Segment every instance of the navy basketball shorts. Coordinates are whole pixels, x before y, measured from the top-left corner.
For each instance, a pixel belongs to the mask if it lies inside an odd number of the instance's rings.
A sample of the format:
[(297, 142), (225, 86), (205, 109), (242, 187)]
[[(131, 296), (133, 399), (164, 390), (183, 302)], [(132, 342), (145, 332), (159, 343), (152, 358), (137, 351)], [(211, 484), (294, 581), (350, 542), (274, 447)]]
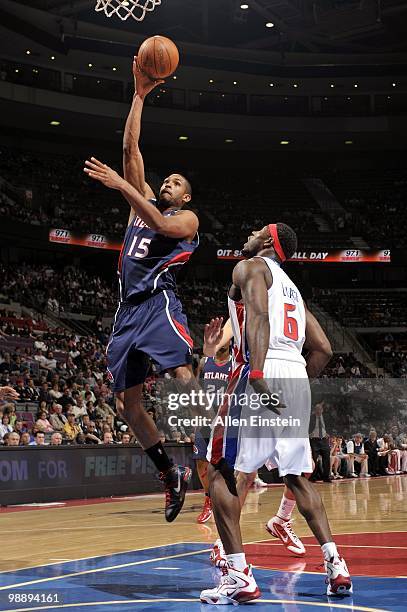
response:
[(195, 460), (206, 460), (208, 442), (208, 438), (206, 440), (199, 429), (195, 433), (195, 441), (193, 447), (193, 454), (192, 458)]
[(144, 382), (149, 370), (149, 357), (158, 365), (159, 369), (163, 371), (191, 363), (193, 342), (189, 332), (187, 318), (183, 312), (181, 303), (172, 291), (164, 290), (136, 306), (125, 304), (120, 305), (116, 315), (112, 333), (107, 349), (107, 366), (109, 377), (113, 383), (113, 391), (119, 392)]

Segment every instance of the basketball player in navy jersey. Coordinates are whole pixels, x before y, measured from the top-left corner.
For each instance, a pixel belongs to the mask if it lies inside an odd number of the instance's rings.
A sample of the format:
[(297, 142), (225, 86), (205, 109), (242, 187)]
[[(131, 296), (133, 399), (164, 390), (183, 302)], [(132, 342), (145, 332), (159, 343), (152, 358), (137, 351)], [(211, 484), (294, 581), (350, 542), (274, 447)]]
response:
[[(215, 400), (222, 397), (226, 390), (232, 365), (229, 346), (229, 341), (222, 346), (219, 346), (214, 356), (207, 357), (205, 356), (201, 359), (198, 370), (198, 376), (201, 380), (204, 392), (214, 398), (213, 408), (217, 411), (219, 407), (219, 402)], [(203, 508), (197, 519), (198, 524), (202, 524), (208, 521), (212, 515), (212, 508), (209, 491), (209, 486), (207, 474), (208, 468), (208, 462), (206, 458), (207, 452), (207, 446), (210, 435), (210, 427), (206, 428), (197, 428), (195, 433), (194, 452), (193, 458), (196, 462), (197, 472), (205, 493), (205, 500)]]
[(140, 71), (135, 57), (133, 65), (135, 92), (124, 133), (123, 154), (124, 178), (95, 158), (86, 162), (85, 172), (92, 178), (120, 191), (131, 207), (128, 227), (125, 235), (118, 266), (120, 300), (107, 350), (108, 371), (115, 391), (123, 405), (123, 415), (140, 444), (159, 471), (166, 490), (165, 518), (170, 523), (181, 511), (191, 474), (190, 468), (172, 464), (162, 445), (157, 427), (144, 409), (142, 399), (142, 387), (148, 371), (150, 357), (164, 371), (170, 372), (182, 384), (194, 384), (191, 366), (193, 344), (181, 303), (176, 296), (176, 272), (190, 257), (198, 245), (198, 217), (191, 211), (181, 209), (191, 201), (191, 185), (183, 175), (176, 173), (169, 175), (162, 184), (157, 201), (152, 190), (145, 180), (143, 159), (139, 147), (142, 111), (145, 98), (161, 81), (153, 81)]

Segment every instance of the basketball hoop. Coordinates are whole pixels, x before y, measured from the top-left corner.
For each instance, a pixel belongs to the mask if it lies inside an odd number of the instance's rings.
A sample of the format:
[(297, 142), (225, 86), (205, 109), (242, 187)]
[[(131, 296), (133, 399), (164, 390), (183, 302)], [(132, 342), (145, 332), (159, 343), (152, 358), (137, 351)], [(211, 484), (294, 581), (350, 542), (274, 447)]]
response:
[(142, 21), (147, 13), (153, 11), (155, 7), (161, 4), (161, 0), (97, 0), (95, 9), (97, 12), (104, 11), (105, 15), (109, 17), (116, 15), (122, 20), (124, 21), (131, 17), (137, 21)]

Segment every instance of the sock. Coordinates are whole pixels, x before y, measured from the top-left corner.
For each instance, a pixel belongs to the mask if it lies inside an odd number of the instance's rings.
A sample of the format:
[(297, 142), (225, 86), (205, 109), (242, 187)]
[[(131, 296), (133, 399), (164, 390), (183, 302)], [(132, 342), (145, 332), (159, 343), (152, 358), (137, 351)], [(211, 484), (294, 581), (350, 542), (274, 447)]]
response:
[(169, 470), (173, 465), (170, 460), (163, 447), (160, 440), (158, 443), (151, 447), (145, 450), (146, 453), (151, 460), (154, 464), (157, 469), (161, 472), (165, 472)]
[(328, 542), (321, 546), (325, 561), (329, 561), (333, 558), (339, 556), (336, 545), (334, 542)]
[(296, 504), (296, 501), (288, 498), (283, 494), (280, 504), (279, 508), (276, 514), (277, 517), (286, 521), (290, 519), (294, 508)]
[(243, 571), (247, 566), (247, 564), (244, 553), (238, 553), (234, 554), (230, 554), (226, 555), (227, 562), (229, 567), (238, 571)]

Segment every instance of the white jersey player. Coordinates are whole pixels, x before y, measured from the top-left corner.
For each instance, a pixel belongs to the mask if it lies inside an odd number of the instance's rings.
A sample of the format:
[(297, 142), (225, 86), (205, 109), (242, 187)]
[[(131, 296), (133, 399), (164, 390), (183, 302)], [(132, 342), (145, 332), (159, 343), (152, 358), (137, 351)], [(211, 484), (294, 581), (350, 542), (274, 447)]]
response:
[[(344, 560), (340, 557), (333, 541), (326, 515), (321, 499), (315, 488), (301, 474), (312, 469), (308, 438), (308, 426), (311, 400), (308, 377), (317, 377), (332, 356), (329, 342), (315, 318), (306, 310), (299, 291), (280, 266), (297, 248), (296, 233), (283, 223), (270, 225), (252, 233), (242, 251), (247, 260), (239, 263), (233, 272), (233, 284), (229, 293), (230, 316), (236, 344), (236, 361), (225, 400), (220, 408), (214, 424), (208, 458), (211, 464), (208, 470), (214, 514), (218, 531), (224, 546), (228, 564), (219, 586), (201, 592), (201, 601), (214, 604), (246, 602), (260, 597), (260, 592), (244, 556), (239, 522), (240, 508), (233, 469), (250, 472), (268, 462), (276, 465), (287, 486), (293, 493), (299, 509), (321, 546), (328, 576), (327, 595), (352, 593), (352, 583)], [(303, 346), (309, 351), (305, 360), (301, 355)], [(243, 311), (233, 304), (241, 301), (245, 307)]]

